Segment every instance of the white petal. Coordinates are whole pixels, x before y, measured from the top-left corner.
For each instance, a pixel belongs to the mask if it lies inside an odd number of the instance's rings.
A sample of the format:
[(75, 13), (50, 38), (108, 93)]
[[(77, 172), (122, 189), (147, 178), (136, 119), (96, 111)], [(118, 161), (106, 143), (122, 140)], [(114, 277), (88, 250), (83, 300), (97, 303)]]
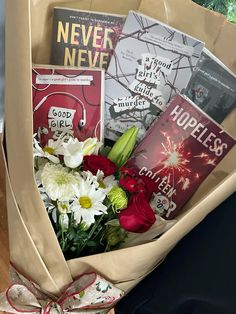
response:
[(66, 166), (73, 169), (76, 168), (81, 165), (81, 164), (83, 160), (83, 154), (79, 152), (76, 154), (68, 156), (64, 156), (64, 161)]
[(92, 188), (89, 192), (89, 196), (94, 200), (92, 201), (98, 201), (103, 202), (104, 198), (105, 200), (106, 195), (102, 189), (97, 190), (93, 189)]
[(86, 155), (91, 155), (94, 151), (96, 147), (97, 142), (97, 138), (90, 138), (86, 139), (83, 143), (83, 154)]
[(94, 216), (93, 212), (87, 209), (81, 209), (81, 215), (83, 220), (86, 224), (90, 226), (91, 224), (95, 222)]
[(103, 204), (100, 202), (96, 202), (93, 204), (93, 208), (97, 210), (98, 211), (102, 211), (104, 213), (108, 212), (107, 211), (107, 207)]
[(57, 164), (60, 162), (59, 158), (50, 154), (46, 153), (45, 152), (45, 157), (54, 163)]

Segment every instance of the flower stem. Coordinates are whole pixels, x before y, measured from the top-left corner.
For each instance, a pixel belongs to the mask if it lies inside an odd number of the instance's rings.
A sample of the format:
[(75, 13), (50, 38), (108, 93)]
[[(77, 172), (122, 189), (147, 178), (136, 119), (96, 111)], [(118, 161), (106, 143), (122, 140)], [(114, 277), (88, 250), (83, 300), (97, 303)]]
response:
[(62, 234), (62, 251), (64, 252), (66, 244), (65, 241), (64, 232), (61, 228)]
[(92, 237), (97, 228), (100, 224), (100, 223), (102, 220), (105, 214), (101, 215), (99, 219), (95, 222), (90, 232), (89, 233), (87, 238), (80, 249), (78, 253), (78, 255), (82, 252), (85, 247), (86, 247), (87, 243)]

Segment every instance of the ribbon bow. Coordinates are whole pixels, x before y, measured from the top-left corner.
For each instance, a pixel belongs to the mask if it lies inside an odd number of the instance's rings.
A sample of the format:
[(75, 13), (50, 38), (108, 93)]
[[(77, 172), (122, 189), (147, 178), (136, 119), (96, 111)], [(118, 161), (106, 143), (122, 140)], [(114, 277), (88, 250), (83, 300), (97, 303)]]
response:
[(66, 313), (70, 314), (78, 313), (82, 314), (87, 313), (102, 314), (107, 312), (120, 298), (123, 294), (122, 291), (114, 286), (109, 282), (95, 273), (87, 273), (83, 274), (67, 287), (60, 297), (58, 298), (46, 292), (44, 292), (34, 283), (26, 278), (18, 272), (11, 266), (12, 285), (4, 292), (0, 294), (0, 310), (11, 313), (52, 314), (61, 314)]

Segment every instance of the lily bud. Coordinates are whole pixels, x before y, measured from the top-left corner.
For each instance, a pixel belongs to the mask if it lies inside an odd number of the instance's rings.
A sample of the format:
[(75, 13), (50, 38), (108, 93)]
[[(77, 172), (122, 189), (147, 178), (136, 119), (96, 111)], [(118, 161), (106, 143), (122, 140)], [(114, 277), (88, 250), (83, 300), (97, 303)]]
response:
[(115, 163), (118, 168), (119, 168), (124, 165), (130, 156), (133, 150), (136, 143), (137, 136), (138, 132), (138, 128), (134, 126), (130, 128), (119, 138), (110, 151), (107, 157), (113, 162)]

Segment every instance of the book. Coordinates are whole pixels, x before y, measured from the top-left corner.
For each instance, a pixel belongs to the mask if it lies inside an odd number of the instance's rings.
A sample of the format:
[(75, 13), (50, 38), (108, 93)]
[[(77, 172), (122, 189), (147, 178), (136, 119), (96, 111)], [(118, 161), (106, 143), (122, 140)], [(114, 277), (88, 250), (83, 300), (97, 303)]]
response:
[(49, 66), (39, 66), (35, 65), (32, 70), (32, 85), (33, 107), (33, 123), (34, 133), (36, 133), (42, 145), (45, 145), (50, 138), (56, 139), (63, 133), (71, 134), (82, 141), (90, 137), (96, 137), (102, 141), (104, 137), (104, 70), (98, 69), (57, 67)]
[(186, 88), (183, 92), (187, 96), (204, 111), (216, 121), (220, 124), (236, 106), (236, 76), (215, 56), (211, 52), (205, 48), (193, 72), (193, 74)]
[(228, 134), (221, 126), (212, 119), (190, 100), (186, 96), (180, 95), (176, 95), (170, 102), (165, 112), (160, 115), (151, 126), (142, 140), (136, 148), (125, 166), (131, 168), (136, 172), (138, 176), (145, 176), (151, 179), (156, 184), (156, 188), (151, 204), (155, 212), (167, 219), (173, 219), (182, 207), (193, 194), (201, 183), (236, 143), (235, 139)]
[(105, 137), (111, 140), (115, 140), (128, 128), (132, 125), (136, 125), (140, 129), (139, 136), (143, 136), (152, 122), (159, 114), (165, 110), (167, 104), (172, 97), (186, 87), (203, 49), (204, 43), (197, 39), (192, 37), (154, 19), (137, 12), (130, 11), (128, 15), (121, 35), (112, 58), (106, 74), (105, 81), (106, 90), (105, 101), (106, 112), (105, 119)]
[(108, 65), (125, 21), (125, 16), (119, 15), (73, 9), (56, 7), (55, 6), (53, 16), (52, 38), (51, 59), (51, 64), (57, 65), (93, 67), (97, 67), (106, 69)]

